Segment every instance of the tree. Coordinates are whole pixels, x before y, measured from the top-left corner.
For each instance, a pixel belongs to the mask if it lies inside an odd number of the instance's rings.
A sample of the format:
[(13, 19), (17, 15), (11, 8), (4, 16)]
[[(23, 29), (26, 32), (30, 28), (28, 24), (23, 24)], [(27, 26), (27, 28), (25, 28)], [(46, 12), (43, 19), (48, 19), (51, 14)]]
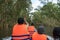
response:
[[(12, 26), (16, 23), (18, 18), (21, 17), (25, 17), (25, 15), (28, 19), (30, 17), (28, 15), (30, 14), (28, 14), (30, 10), (31, 4), (31, 0), (0, 0), (0, 23), (1, 21), (0, 25), (1, 29), (0, 28), (1, 37), (5, 36), (9, 36), (11, 33)], [(28, 10), (27, 11), (27, 9), (28, 9)], [(8, 30), (8, 31), (7, 32), (7, 30)]]
[[(45, 25), (46, 27), (47, 32), (45, 33), (52, 35), (52, 31), (55, 26), (60, 26), (60, 15), (59, 17), (60, 13), (60, 10), (57, 4), (52, 4), (54, 3), (50, 2), (48, 3), (41, 8), (37, 8), (39, 9), (33, 14), (33, 18), (35, 18), (33, 20), (35, 23), (36, 26), (38, 22), (39, 25), (41, 23)], [(37, 21), (37, 22), (36, 23), (36, 21)], [(37, 25), (37, 27), (38, 27), (38, 26)]]
[(60, 0), (57, 0), (57, 3), (60, 7)]
[(43, 6), (43, 8), (41, 8), (41, 12), (43, 13), (40, 14), (45, 15), (50, 18), (50, 17), (54, 17), (53, 18), (58, 20), (59, 22), (60, 18), (59, 20), (59, 15), (58, 15), (60, 10), (59, 9), (57, 5), (50, 3), (46, 4), (48, 5)]

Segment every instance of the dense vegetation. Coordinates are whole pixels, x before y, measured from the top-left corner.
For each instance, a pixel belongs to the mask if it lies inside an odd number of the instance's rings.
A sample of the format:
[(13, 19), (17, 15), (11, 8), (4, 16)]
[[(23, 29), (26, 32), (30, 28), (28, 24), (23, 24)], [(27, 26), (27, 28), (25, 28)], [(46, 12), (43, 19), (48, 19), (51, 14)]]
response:
[[(31, 10), (32, 9), (31, 4), (31, 0), (0, 0), (0, 39), (2, 37), (11, 36), (12, 28), (15, 23), (16, 23), (18, 18), (21, 17), (25, 17), (30, 24), (31, 21), (34, 22), (36, 29), (40, 24), (41, 22), (46, 28), (46, 33), (52, 35), (51, 32), (52, 34), (52, 29), (56, 26), (60, 26), (60, 5), (59, 0), (57, 0), (57, 4), (53, 4), (52, 2), (48, 2), (47, 0), (47, 4), (46, 2), (43, 7), (38, 7), (38, 9), (36, 9), (36, 11), (32, 13), (29, 13)], [(32, 19), (30, 19), (31, 17), (32, 15)], [(43, 0), (42, 2), (44, 2)], [(29, 17), (29, 15), (30, 15), (30, 16)]]
[(3, 37), (10, 36), (13, 25), (14, 25), (19, 17), (27, 17), (28, 20), (29, 16), (28, 18), (29, 15), (29, 11), (31, 10), (31, 1), (29, 0), (0, 0), (0, 38)]

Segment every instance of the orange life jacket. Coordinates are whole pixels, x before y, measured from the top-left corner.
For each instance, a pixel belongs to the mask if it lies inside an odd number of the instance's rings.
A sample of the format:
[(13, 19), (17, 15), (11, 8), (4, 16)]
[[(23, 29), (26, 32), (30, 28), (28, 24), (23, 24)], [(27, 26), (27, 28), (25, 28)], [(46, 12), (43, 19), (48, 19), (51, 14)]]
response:
[(15, 24), (17, 25), (14, 25), (12, 33), (12, 39), (15, 40), (19, 40), (28, 39), (29, 38), (29, 34), (26, 26), (25, 24), (18, 25), (20, 24)]
[(33, 26), (29, 26), (28, 28), (28, 32), (30, 33), (31, 37), (35, 31), (35, 27)]
[(36, 31), (32, 36), (32, 40), (47, 40), (47, 36), (44, 34), (38, 34)]

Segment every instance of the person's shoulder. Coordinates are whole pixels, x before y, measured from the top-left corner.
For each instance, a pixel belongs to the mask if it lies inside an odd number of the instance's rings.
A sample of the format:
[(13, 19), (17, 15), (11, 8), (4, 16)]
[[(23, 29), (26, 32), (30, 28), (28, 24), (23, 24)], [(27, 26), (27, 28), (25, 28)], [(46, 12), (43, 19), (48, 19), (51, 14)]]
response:
[(34, 26), (30, 26), (28, 27), (35, 28)]
[(22, 26), (27, 26), (27, 24), (22, 24)]
[(14, 28), (18, 27), (18, 24), (16, 24), (12, 27)]
[(34, 32), (33, 36), (39, 34), (36, 32)]

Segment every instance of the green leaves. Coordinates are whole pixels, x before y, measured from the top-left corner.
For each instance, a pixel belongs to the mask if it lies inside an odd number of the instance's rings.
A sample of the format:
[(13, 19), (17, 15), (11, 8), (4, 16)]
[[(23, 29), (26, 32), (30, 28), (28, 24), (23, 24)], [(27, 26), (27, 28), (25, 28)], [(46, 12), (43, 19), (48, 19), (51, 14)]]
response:
[(59, 26), (60, 22), (59, 24), (60, 20), (59, 22), (60, 18), (60, 15), (59, 17), (60, 13), (59, 10), (60, 12), (60, 10), (58, 6), (56, 5), (58, 4), (52, 4), (54, 3), (50, 2), (48, 3), (41, 8), (38, 8), (37, 12), (36, 12), (33, 14), (34, 16), (33, 15), (34, 19), (33, 18), (34, 22), (37, 21), (40, 23), (42, 22), (44, 24), (48, 26)]
[(57, 26), (60, 26), (60, 7), (56, 4), (51, 3), (53, 2), (49, 2), (42, 7), (43, 8), (38, 8), (37, 11), (36, 10), (33, 14), (33, 20), (35, 23), (36, 28), (39, 27), (40, 23), (41, 23), (45, 26), (46, 30), (46, 33), (50, 35), (52, 35), (53, 28)]
[[(31, 8), (31, 0), (0, 0), (0, 21), (1, 23), (0, 23), (0, 27), (3, 28), (3, 29), (1, 29), (1, 38), (2, 36), (9, 36), (11, 32), (11, 30), (13, 26), (17, 22), (17, 20), (19, 17), (27, 17), (27, 20), (29, 18), (29, 14), (28, 13), (30, 13), (28, 12), (30, 9)], [(9, 33), (7, 33), (8, 31), (7, 30), (9, 30)], [(26, 9), (26, 8), (28, 8)], [(28, 10), (27, 10), (28, 9)], [(8, 25), (7, 24), (8, 24)], [(7, 26), (6, 25), (7, 25)], [(3, 29), (4, 29), (4, 30)], [(5, 29), (6, 29), (6, 30)], [(3, 33), (4, 32), (4, 33)]]

